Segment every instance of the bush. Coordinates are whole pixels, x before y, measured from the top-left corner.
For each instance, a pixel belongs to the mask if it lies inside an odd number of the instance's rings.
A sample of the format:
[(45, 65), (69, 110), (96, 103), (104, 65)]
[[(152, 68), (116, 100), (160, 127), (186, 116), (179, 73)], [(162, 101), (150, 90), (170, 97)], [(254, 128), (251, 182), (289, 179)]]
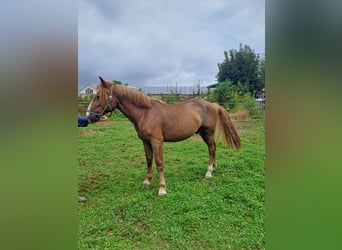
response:
[(264, 113), (264, 108), (258, 104), (254, 98), (249, 95), (244, 95), (241, 99), (240, 103), (238, 104), (238, 108), (247, 110), (251, 118), (259, 118), (263, 117)]
[(78, 102), (86, 102), (90, 103), (94, 96), (95, 95), (79, 95), (78, 98)]
[(164, 100), (167, 104), (171, 104), (179, 102), (179, 99), (176, 94), (169, 94), (169, 96), (168, 94), (166, 98), (164, 98), (163, 102)]
[(226, 81), (227, 82), (222, 82), (222, 83), (218, 85), (214, 93), (214, 96), (216, 100), (219, 104), (227, 109), (232, 110), (236, 107), (237, 101), (237, 96), (236, 96), (234, 87), (230, 82)]
[(216, 89), (214, 93), (214, 98), (216, 102), (217, 102), (231, 112), (234, 112), (240, 109), (246, 109), (248, 112), (250, 117), (253, 118), (262, 117), (264, 113), (264, 110), (249, 93), (247, 85), (240, 83), (233, 85), (230, 81), (226, 81), (219, 84)]

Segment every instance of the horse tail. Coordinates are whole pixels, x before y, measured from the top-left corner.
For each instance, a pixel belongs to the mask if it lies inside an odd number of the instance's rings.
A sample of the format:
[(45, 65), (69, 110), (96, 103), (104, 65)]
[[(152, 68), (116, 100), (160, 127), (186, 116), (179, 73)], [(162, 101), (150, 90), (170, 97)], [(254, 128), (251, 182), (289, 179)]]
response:
[(215, 133), (215, 137), (220, 141), (225, 142), (228, 147), (233, 149), (238, 150), (241, 148), (241, 141), (236, 129), (233, 123), (232, 122), (229, 114), (224, 108), (217, 104), (214, 105), (217, 107), (219, 118), (216, 124)]

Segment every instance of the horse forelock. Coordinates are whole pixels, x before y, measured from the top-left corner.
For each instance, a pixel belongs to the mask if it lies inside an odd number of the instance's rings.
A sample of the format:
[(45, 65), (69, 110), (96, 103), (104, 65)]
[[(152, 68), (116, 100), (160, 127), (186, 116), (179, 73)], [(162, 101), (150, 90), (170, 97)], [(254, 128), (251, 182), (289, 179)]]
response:
[(106, 88), (104, 87), (100, 84), (101, 85), (98, 85), (97, 89), (97, 93), (100, 98), (101, 105), (103, 106), (107, 104), (110, 93), (110, 88)]

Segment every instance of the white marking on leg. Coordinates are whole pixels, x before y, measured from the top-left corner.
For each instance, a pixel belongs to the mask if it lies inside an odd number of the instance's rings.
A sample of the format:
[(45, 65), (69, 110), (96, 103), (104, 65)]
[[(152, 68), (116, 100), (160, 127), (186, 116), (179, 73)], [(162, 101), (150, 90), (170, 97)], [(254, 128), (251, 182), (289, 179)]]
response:
[(145, 186), (148, 186), (152, 183), (146, 178), (143, 183)]
[(206, 179), (212, 178), (212, 173), (214, 169), (213, 165), (209, 165), (206, 173), (205, 178)]
[(166, 189), (164, 188), (159, 188), (158, 196), (163, 196), (167, 194)]

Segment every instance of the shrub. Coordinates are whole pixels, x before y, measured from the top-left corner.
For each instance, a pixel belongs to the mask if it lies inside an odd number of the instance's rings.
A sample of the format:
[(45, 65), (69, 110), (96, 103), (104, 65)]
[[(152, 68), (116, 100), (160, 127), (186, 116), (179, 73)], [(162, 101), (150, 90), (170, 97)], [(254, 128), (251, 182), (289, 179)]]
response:
[(263, 117), (264, 113), (264, 108), (258, 104), (254, 98), (249, 95), (245, 95), (241, 97), (241, 100), (238, 106), (239, 106), (239, 108), (247, 110), (251, 118), (259, 118)]
[(227, 82), (222, 82), (222, 83), (218, 85), (214, 93), (215, 98), (216, 100), (219, 104), (227, 109), (232, 110), (235, 108), (238, 102), (238, 100), (237, 96), (235, 92), (235, 88), (234, 87), (230, 82), (226, 81)]
[(240, 109), (245, 109), (248, 111), (250, 118), (255, 118), (262, 117), (264, 113), (264, 110), (249, 93), (247, 85), (239, 82), (235, 85), (228, 81), (226, 81), (219, 84), (216, 89), (214, 93), (214, 97), (215, 101), (225, 108), (230, 111), (236, 111)]

